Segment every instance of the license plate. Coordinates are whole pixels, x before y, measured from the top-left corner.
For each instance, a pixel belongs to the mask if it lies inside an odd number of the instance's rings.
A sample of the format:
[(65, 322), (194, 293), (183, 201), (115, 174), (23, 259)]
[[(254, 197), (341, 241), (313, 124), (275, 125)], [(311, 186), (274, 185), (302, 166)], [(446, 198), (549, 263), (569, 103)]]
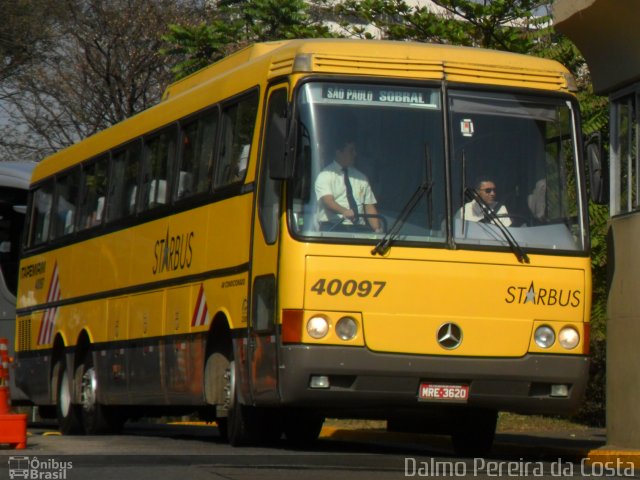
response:
[(439, 384), (427, 383), (420, 383), (418, 399), (422, 401), (452, 402), (453, 403), (466, 403), (469, 395), (469, 385), (463, 385)]

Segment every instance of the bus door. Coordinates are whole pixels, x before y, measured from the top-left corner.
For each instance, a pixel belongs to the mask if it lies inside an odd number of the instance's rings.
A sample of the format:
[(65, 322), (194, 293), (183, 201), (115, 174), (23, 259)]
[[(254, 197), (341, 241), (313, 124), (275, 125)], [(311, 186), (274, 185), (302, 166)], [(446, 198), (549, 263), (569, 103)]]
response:
[(250, 387), (254, 401), (259, 404), (277, 403), (279, 399), (277, 381), (278, 366), (276, 329), (277, 281), (277, 272), (279, 244), (279, 225), (281, 201), (281, 182), (270, 178), (269, 156), (284, 151), (287, 98), (287, 87), (279, 86), (268, 91), (268, 104), (264, 123), (262, 157), (257, 180), (257, 189), (253, 230), (251, 270), (251, 297), (249, 306), (249, 330), (248, 353)]

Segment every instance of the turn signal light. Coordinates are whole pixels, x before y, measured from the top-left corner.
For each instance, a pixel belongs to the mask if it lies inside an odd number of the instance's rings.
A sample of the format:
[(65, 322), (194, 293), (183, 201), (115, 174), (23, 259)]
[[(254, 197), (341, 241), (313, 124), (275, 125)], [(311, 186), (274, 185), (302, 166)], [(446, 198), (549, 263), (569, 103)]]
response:
[(302, 330), (304, 310), (283, 310), (282, 315), (282, 340), (283, 344), (292, 343), (301, 343), (302, 339)]

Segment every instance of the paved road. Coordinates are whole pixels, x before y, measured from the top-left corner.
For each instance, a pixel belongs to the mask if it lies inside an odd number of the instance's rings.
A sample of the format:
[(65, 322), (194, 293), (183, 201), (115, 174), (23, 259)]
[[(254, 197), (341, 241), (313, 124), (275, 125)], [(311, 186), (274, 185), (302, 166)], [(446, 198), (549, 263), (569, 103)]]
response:
[(581, 459), (605, 441), (599, 432), (561, 433), (551, 435), (525, 435), (514, 433), (499, 434), (491, 459), (465, 459), (453, 457), (448, 439), (444, 437), (392, 434), (380, 431), (351, 431), (325, 427), (321, 440), (311, 449), (294, 449), (284, 441), (267, 448), (232, 448), (220, 439), (216, 427), (128, 424), (121, 436), (59, 436), (54, 434), (53, 427), (39, 426), (30, 428), (28, 448), (20, 451), (0, 449), (0, 479), (29, 471), (27, 478), (57, 478), (73, 480), (131, 479), (142, 480), (200, 480), (299, 479), (310, 480), (336, 478), (341, 480), (463, 477), (468, 478), (565, 478), (572, 475), (576, 478), (592, 477), (623, 478), (625, 473), (635, 473), (622, 468), (607, 470), (596, 465), (596, 470), (581, 463)]

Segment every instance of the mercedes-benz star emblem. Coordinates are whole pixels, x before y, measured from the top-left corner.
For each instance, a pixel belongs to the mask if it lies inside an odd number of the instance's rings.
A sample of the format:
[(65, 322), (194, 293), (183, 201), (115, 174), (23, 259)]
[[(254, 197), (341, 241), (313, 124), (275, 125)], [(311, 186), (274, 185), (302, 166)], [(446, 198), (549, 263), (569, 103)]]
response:
[(440, 345), (444, 348), (450, 350), (457, 348), (461, 344), (462, 340), (462, 330), (457, 324), (453, 323), (445, 323), (438, 329), (437, 336), (437, 340)]

